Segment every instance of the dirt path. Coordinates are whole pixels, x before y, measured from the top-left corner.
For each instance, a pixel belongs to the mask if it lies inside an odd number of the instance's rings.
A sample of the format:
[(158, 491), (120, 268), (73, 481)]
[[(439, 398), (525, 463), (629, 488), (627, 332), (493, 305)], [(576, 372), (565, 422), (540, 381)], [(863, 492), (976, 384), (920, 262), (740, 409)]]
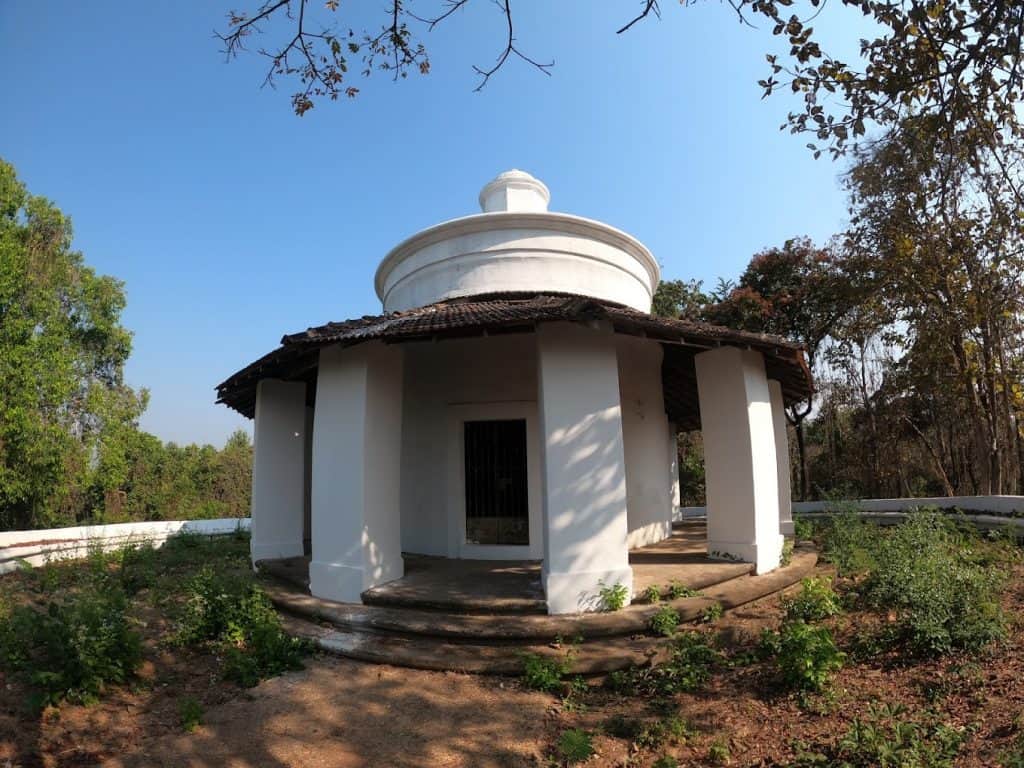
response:
[(537, 727), (553, 704), (551, 696), (508, 688), (502, 680), (455, 674), (429, 673), (329, 658), (311, 660), (307, 670), (267, 681), (243, 696), (207, 711), (204, 724), (191, 733), (164, 737), (141, 743), (139, 751), (111, 761), (106, 765), (139, 768), (146, 766), (253, 768), (304, 766), (320, 768), (360, 768), (364, 766), (525, 766), (538, 764), (543, 753), (543, 728)]

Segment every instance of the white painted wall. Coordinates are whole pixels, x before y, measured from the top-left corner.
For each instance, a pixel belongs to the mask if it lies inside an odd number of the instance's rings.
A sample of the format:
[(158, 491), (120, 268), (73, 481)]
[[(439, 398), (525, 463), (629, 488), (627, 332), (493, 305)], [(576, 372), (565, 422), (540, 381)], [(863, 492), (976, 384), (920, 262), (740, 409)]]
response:
[(240, 530), (247, 531), (250, 527), (250, 518), (222, 518), (206, 520), (141, 522), (69, 527), (65, 528), (0, 532), (0, 574), (12, 572), (25, 564), (35, 567), (42, 566), (51, 561), (84, 557), (97, 548), (110, 551), (123, 546), (147, 543), (159, 546), (171, 537), (181, 533), (189, 533), (212, 536), (232, 534)]
[(321, 350), (318, 375), (313, 446), (312, 501), (312, 559), (310, 567), (310, 591), (315, 596), (346, 602), (359, 602), (361, 593), (372, 586), (402, 577), (404, 570), (400, 538), (400, 488), (403, 368), (402, 347), (371, 343), (348, 349), (333, 347)]
[(791, 472), (787, 420), (781, 383), (775, 380), (768, 380), (777, 463), (777, 476), (780, 532), (785, 536), (793, 535)]
[(783, 540), (779, 527), (778, 471), (770, 396), (763, 358), (759, 352), (731, 347), (723, 347), (695, 355), (704, 449), (708, 515), (708, 551), (722, 553), (754, 563), (756, 572), (762, 574), (779, 566)]
[[(487, 213), (455, 219), (417, 233), (393, 249), (382, 261), (376, 273), (375, 286), (386, 312), (399, 311), (455, 297), (498, 292), (534, 291), (575, 293), (622, 303), (645, 312), (650, 310), (652, 297), (661, 276), (656, 260), (637, 239), (606, 224), (569, 214), (547, 212), (547, 187), (526, 174), (502, 180), (503, 174), (486, 186), (479, 199)], [(543, 188), (543, 195), (531, 183)]]
[(538, 389), (543, 446), (544, 484), (544, 526), (545, 530), (543, 578), (549, 613), (568, 613), (597, 608), (600, 585), (623, 584), (632, 594), (632, 571), (628, 563), (626, 493), (626, 484), (616, 348), (613, 335), (608, 330), (567, 323), (553, 323), (540, 325), (536, 336), (538, 351)]
[[(401, 492), (402, 549), (407, 552), (452, 557), (506, 557), (538, 559), (542, 557), (540, 455), (537, 415), (536, 341), (531, 334), (510, 335), (407, 344), (403, 346), (405, 358)], [(466, 418), (527, 418), (528, 462), (531, 529), (528, 552), (486, 551), (464, 548), (465, 533), (461, 457), (461, 424)]]
[(303, 522), (305, 475), (304, 463), (305, 427), (305, 383), (264, 379), (259, 382), (257, 389), (254, 424), (251, 551), (253, 561), (303, 555)]
[(631, 549), (663, 540), (671, 535), (672, 500), (671, 467), (666, 467), (666, 445), (669, 440), (669, 428), (663, 400), (661, 369), (663, 350), (658, 342), (618, 334), (615, 338), (621, 406), (627, 496), (628, 544)]

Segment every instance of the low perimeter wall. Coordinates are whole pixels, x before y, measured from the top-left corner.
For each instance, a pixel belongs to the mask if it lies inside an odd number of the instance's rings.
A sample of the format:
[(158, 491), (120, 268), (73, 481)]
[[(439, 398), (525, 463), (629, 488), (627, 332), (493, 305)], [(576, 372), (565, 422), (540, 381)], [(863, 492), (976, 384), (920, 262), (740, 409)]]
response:
[(249, 530), (250, 518), (224, 518), (208, 520), (144, 522), (72, 527), (52, 529), (0, 532), (0, 575), (21, 568), (24, 562), (36, 567), (52, 560), (86, 556), (90, 550), (100, 547), (110, 551), (126, 544), (148, 542), (158, 546), (174, 535), (181, 533), (192, 533), (211, 536), (232, 534), (239, 530)]
[[(909, 510), (924, 507), (934, 507), (951, 511), (958, 510), (968, 515), (981, 528), (1002, 528), (1008, 525), (1015, 527), (1024, 533), (1024, 496), (995, 495), (983, 496), (937, 497), (798, 502), (793, 503), (793, 515), (814, 517), (839, 510), (855, 509), (865, 516), (882, 521), (896, 521), (903, 518)], [(706, 507), (677, 507), (676, 520), (706, 516)]]

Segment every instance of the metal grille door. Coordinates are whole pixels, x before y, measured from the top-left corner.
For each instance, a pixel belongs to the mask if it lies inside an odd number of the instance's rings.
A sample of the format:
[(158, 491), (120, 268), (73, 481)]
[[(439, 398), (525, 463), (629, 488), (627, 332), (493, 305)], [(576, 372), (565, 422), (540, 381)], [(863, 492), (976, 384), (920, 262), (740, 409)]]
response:
[(469, 544), (492, 545), (529, 545), (526, 439), (526, 421), (522, 420), (468, 421), (464, 423), (465, 461), (466, 540)]

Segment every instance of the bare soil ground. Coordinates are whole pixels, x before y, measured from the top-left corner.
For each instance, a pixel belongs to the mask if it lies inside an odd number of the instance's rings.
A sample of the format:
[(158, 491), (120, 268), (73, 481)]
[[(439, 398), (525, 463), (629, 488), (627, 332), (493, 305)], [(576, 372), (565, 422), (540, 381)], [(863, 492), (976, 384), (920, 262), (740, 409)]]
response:
[[(954, 766), (994, 768), (1024, 731), (1024, 567), (1019, 561), (1013, 568), (1003, 603), (1011, 622), (1009, 639), (986, 654), (910, 663), (890, 655), (863, 662), (852, 660), (836, 677), (830, 693), (804, 701), (778, 692), (770, 663), (756, 662), (719, 667), (699, 692), (674, 696), (667, 705), (694, 728), (694, 736), (645, 748), (601, 732), (610, 717), (620, 715), (652, 722), (665, 717), (664, 703), (616, 694), (593, 680), (585, 693), (569, 698), (525, 690), (517, 680), (375, 666), (327, 656), (311, 657), (305, 671), (285, 674), (246, 691), (220, 679), (220, 660), (205, 652), (166, 648), (159, 640), (168, 630), (155, 608), (138, 615), (146, 642), (146, 661), (135, 683), (113, 690), (92, 706), (64, 705), (34, 715), (25, 710), (22, 685), (0, 676), (0, 766), (273, 766), (557, 766), (555, 746), (565, 729), (580, 728), (592, 732), (597, 754), (582, 764), (590, 767), (651, 766), (662, 756), (673, 756), (681, 766), (787, 766), (801, 750), (832, 743), (876, 703), (905, 705), (904, 718), (927, 719), (969, 732)], [(776, 595), (738, 609), (698, 629), (733, 658), (752, 648), (763, 627), (776, 628), (783, 615)], [(886, 618), (857, 612), (828, 621), (841, 647), (850, 647), (859, 631)], [(180, 726), (178, 707), (189, 696), (201, 702), (204, 723), (190, 733)], [(1, 580), (6, 594), (14, 595), (29, 582), (21, 573)]]

